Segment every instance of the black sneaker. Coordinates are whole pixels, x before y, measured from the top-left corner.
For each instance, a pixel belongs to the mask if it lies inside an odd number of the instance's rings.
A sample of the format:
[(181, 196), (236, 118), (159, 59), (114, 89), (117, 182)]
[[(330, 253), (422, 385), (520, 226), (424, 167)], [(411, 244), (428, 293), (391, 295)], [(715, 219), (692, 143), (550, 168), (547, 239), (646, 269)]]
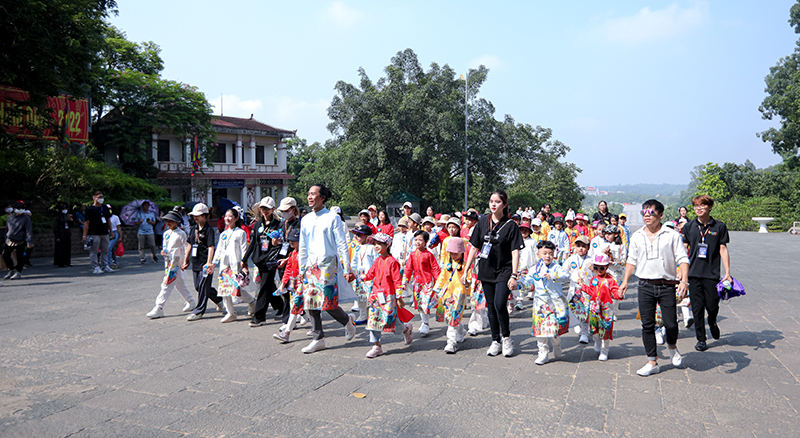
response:
[(717, 324), (709, 325), (709, 329), (712, 335), (712, 336), (715, 340), (719, 340), (720, 338), (720, 330)]
[(145, 264), (146, 262), (146, 260), (145, 259), (141, 259), (140, 262), (141, 264)]
[(155, 256), (152, 257), (154, 263), (158, 263), (158, 258)]
[(695, 349), (698, 351), (705, 351), (709, 348), (708, 347), (705, 341), (698, 341), (695, 346)]
[(256, 320), (257, 319), (252, 319), (249, 324), (250, 327), (257, 327), (262, 326), (266, 324), (266, 321)]

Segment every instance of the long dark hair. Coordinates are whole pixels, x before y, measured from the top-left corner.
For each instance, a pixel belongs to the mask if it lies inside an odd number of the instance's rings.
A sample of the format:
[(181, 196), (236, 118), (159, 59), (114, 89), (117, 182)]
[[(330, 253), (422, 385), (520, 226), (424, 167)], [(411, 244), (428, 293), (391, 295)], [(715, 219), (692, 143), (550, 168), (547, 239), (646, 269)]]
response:
[(243, 225), (243, 221), (239, 214), (238, 210), (232, 208), (225, 211), (227, 215), (227, 212), (231, 212), (234, 217), (236, 220), (236, 222), (234, 222), (234, 228), (240, 227)]
[[(384, 210), (379, 210), (377, 214), (378, 219), (380, 224), (383, 225), (390, 224), (391, 222), (389, 218), (388, 213)], [(381, 220), (380, 217), (381, 217), (381, 213), (383, 213), (385, 220)]]
[(491, 199), (491, 196), (496, 194), (500, 198), (502, 202), (505, 206), (503, 210), (503, 216), (507, 217), (509, 216), (508, 195), (502, 190), (495, 190), (490, 196)]

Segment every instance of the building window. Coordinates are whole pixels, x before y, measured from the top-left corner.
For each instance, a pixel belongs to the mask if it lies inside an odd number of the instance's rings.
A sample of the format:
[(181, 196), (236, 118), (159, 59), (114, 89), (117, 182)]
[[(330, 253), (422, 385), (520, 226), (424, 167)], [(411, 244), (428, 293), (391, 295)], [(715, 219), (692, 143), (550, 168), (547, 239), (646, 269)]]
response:
[(170, 140), (158, 140), (157, 153), (157, 161), (162, 162), (170, 162)]
[(263, 146), (258, 146), (257, 144), (255, 153), (256, 157), (256, 164), (265, 164), (265, 147)]
[(213, 162), (218, 163), (226, 163), (226, 143), (218, 143), (212, 157)]

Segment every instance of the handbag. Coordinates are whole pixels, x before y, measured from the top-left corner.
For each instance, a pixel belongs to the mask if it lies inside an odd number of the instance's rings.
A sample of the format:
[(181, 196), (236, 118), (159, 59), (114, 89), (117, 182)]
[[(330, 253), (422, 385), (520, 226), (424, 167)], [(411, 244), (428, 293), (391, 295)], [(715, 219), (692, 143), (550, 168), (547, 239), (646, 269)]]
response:
[(721, 280), (717, 285), (717, 289), (719, 297), (723, 300), (726, 300), (731, 298), (745, 295), (745, 291), (743, 285), (736, 279), (732, 277), (732, 281), (727, 288)]
[(125, 249), (123, 243), (120, 241), (114, 253), (117, 257), (121, 257), (124, 255), (125, 251)]

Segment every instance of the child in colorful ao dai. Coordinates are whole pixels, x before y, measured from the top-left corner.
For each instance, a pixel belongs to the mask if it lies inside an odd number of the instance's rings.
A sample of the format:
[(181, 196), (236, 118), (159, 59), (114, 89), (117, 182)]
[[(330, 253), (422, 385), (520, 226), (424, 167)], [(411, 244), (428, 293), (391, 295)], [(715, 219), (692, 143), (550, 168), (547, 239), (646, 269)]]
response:
[(613, 336), (614, 311), (612, 307), (613, 299), (619, 299), (618, 292), (619, 288), (617, 283), (607, 271), (609, 263), (609, 257), (605, 254), (596, 254), (592, 260), (594, 275), (589, 281), (589, 285), (581, 285), (581, 291), (588, 294), (591, 298), (589, 306), (589, 323), (592, 334), (598, 335), (594, 340), (594, 348), (599, 354), (599, 361), (606, 361), (608, 357), (608, 349)]
[(434, 291), (438, 297), (438, 304), (436, 312), (436, 317), (439, 322), (446, 321), (448, 325), (447, 332), (447, 342), (444, 351), (449, 354), (454, 354), (457, 349), (457, 344), (463, 342), (467, 331), (461, 322), (468, 292), (469, 283), (465, 284), (461, 281), (465, 267), (463, 258), (466, 250), (466, 245), (463, 239), (459, 237), (455, 237), (448, 240), (447, 245), (443, 250), (449, 253), (448, 263), (440, 273), (439, 277), (434, 287)]
[(274, 294), (278, 296), (282, 295), (288, 291), (290, 295), (291, 307), (289, 318), (286, 324), (282, 326), (277, 334), (273, 334), (273, 338), (277, 340), (281, 343), (288, 343), (291, 331), (295, 328), (304, 308), (304, 302), (302, 286), (302, 279), (299, 274), (298, 247), (299, 249), (300, 228), (293, 228), (287, 236), (288, 241), (293, 250), (289, 256), (279, 289)]
[(533, 324), (532, 331), (538, 342), (539, 352), (535, 364), (542, 365), (548, 362), (549, 347), (548, 343), (552, 344), (555, 359), (561, 357), (560, 335), (567, 333), (569, 328), (569, 316), (567, 300), (563, 293), (561, 283), (568, 280), (569, 276), (563, 268), (554, 261), (555, 245), (549, 241), (541, 241), (537, 244), (539, 260), (536, 265), (523, 279), (524, 284), (532, 286), (534, 291), (533, 314)]
[(181, 217), (172, 211), (163, 217), (168, 230), (163, 235), (163, 248), (161, 253), (165, 261), (165, 276), (162, 282), (160, 291), (156, 299), (155, 306), (146, 316), (152, 319), (163, 317), (163, 307), (173, 288), (177, 289), (186, 302), (182, 312), (191, 312), (197, 306), (185, 283), (184, 271), (180, 267), (185, 257), (186, 235), (178, 226), (181, 221)]
[(403, 288), (413, 278), (413, 292), (414, 304), (420, 315), (422, 321), (419, 330), (420, 337), (428, 336), (429, 330), (430, 313), (434, 313), (438, 304), (433, 288), (434, 282), (439, 276), (440, 268), (434, 256), (426, 247), (429, 237), (428, 233), (423, 230), (417, 230), (414, 235), (414, 242), (415, 249), (406, 262), (403, 277)]

